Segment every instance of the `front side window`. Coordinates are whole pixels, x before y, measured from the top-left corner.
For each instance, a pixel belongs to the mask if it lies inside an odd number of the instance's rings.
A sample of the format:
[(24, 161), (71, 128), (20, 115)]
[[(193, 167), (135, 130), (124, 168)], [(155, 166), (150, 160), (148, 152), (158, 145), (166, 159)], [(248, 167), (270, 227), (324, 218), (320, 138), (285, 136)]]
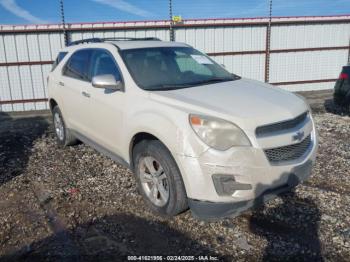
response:
[(111, 74), (115, 77), (116, 81), (117, 81), (121, 80), (121, 76), (119, 71), (114, 60), (110, 54), (106, 51), (102, 50), (95, 50), (92, 55), (91, 64), (91, 77), (97, 76), (100, 75)]
[(238, 78), (233, 75), (220, 66), (214, 61), (207, 56), (196, 50), (190, 47), (161, 47), (159, 48), (129, 49), (120, 51), (122, 57), (130, 73), (137, 84), (142, 88), (146, 90), (169, 90), (196, 86), (218, 82), (232, 81)]
[(92, 51), (88, 49), (84, 50), (80, 50), (76, 52), (71, 56), (64, 69), (63, 72), (64, 75), (70, 77), (75, 78), (80, 80), (89, 81), (90, 79), (88, 71), (89, 66), (89, 62), (91, 54)]

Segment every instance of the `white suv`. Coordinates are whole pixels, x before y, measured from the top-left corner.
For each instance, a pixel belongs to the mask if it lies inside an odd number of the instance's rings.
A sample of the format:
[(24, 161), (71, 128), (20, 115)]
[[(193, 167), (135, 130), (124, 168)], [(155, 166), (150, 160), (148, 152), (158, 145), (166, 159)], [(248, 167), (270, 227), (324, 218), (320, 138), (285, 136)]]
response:
[(279, 193), (290, 189), (309, 177), (316, 153), (317, 137), (309, 106), (301, 97), (261, 82), (242, 78), (230, 73), (207, 56), (184, 43), (166, 42), (151, 38), (143, 39), (89, 39), (75, 42), (60, 52), (48, 79), (50, 108), (53, 114), (54, 125), (59, 145), (68, 146), (80, 140), (129, 168), (134, 172), (140, 193), (151, 209), (160, 214), (172, 216), (190, 208), (194, 215), (202, 219), (212, 219), (236, 215), (255, 204), (265, 201)]

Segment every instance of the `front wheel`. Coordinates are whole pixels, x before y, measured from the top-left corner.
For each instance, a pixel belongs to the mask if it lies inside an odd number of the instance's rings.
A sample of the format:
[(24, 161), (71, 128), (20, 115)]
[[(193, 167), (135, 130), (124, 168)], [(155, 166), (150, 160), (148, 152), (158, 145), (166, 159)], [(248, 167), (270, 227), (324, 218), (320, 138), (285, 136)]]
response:
[(187, 201), (187, 197), (181, 175), (175, 162), (175, 161), (166, 147), (159, 141), (154, 140), (149, 141), (143, 141), (135, 146), (133, 151), (134, 169), (139, 190), (143, 197), (146, 203), (152, 210), (158, 214), (168, 216), (174, 216), (182, 212), (188, 208)]

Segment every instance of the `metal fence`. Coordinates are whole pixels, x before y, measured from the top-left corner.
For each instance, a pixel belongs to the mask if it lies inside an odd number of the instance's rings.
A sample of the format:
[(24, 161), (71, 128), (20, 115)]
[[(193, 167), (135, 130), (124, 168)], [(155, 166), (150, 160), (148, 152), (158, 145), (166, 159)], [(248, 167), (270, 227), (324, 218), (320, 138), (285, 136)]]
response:
[[(349, 42), (350, 36), (350, 16), (330, 16), (326, 17), (277, 17), (272, 19), (270, 35), (268, 28), (268, 18), (186, 20), (174, 25), (176, 41), (185, 42), (206, 53), (212, 57), (218, 62), (225, 65), (228, 70), (242, 76), (268, 82), (272, 84), (292, 91), (301, 90), (318, 90), (332, 88), (342, 66), (346, 64), (350, 50)], [(46, 77), (57, 54), (59, 49), (64, 46), (64, 38), (62, 25), (48, 25), (0, 26), (0, 111), (14, 111), (47, 109)], [(164, 40), (169, 40), (169, 21), (138, 21), (136, 22), (112, 22), (68, 24), (66, 29), (71, 41), (93, 37), (147, 37), (154, 36)]]

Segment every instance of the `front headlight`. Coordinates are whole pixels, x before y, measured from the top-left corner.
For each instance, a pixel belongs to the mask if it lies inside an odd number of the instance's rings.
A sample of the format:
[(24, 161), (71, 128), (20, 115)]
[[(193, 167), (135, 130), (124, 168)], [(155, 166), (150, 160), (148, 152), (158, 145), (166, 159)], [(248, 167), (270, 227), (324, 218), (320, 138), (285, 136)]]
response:
[(190, 115), (189, 118), (191, 127), (203, 142), (209, 146), (215, 149), (220, 150), (226, 150), (234, 146), (252, 146), (248, 138), (245, 134), (239, 127), (234, 124), (224, 120), (211, 117), (207, 116), (194, 115)]

